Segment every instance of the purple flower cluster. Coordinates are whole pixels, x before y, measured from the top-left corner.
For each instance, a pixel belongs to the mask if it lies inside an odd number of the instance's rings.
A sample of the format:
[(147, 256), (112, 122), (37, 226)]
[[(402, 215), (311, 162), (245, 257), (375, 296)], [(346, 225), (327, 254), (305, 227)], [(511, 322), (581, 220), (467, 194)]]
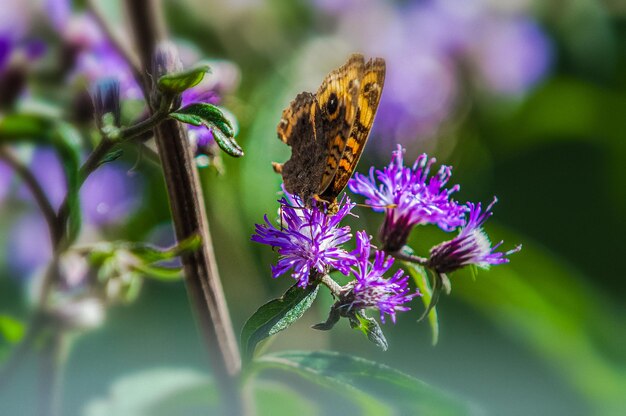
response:
[(256, 234), (251, 237), (253, 241), (273, 246), (278, 249), (280, 258), (276, 266), (272, 266), (272, 277), (278, 277), (291, 269), (293, 278), (298, 281), (299, 286), (305, 287), (309, 284), (311, 272), (316, 272), (323, 275), (333, 268), (345, 274), (350, 273), (350, 266), (355, 263), (355, 257), (340, 246), (352, 238), (349, 226), (339, 227), (340, 221), (351, 211), (354, 206), (347, 197), (341, 201), (339, 211), (333, 215), (326, 215), (322, 209), (315, 205), (311, 209), (306, 209), (298, 198), (288, 195), (288, 199), (281, 198), (281, 225), (278, 227), (272, 224), (266, 215), (264, 224), (256, 224)]
[[(356, 249), (350, 253), (341, 247), (351, 239), (350, 227), (338, 225), (354, 206), (346, 196), (340, 203), (337, 214), (329, 214), (315, 205), (307, 210), (298, 198), (289, 194), (281, 200), (281, 227), (273, 225), (265, 215), (265, 224), (257, 224), (252, 240), (278, 249), (280, 257), (276, 266), (272, 266), (273, 278), (289, 271), (300, 287), (306, 287), (314, 280), (326, 284), (338, 298), (326, 322), (315, 327), (328, 330), (342, 317), (354, 319), (359, 311), (370, 308), (378, 309), (383, 323), (387, 314), (395, 322), (396, 312), (411, 310), (406, 304), (421, 293), (411, 291), (408, 283), (409, 277), (400, 269), (389, 278), (384, 277), (394, 263), (394, 256), (399, 256), (418, 263), (439, 274), (439, 280), (446, 274), (471, 264), (481, 268), (509, 262), (507, 256), (520, 250), (520, 246), (506, 252), (496, 252), (501, 243), (493, 246), (481, 227), (491, 215), (492, 202), (483, 212), (480, 204), (459, 204), (450, 197), (459, 189), (458, 185), (446, 187), (451, 175), (451, 168), (443, 165), (434, 176), (430, 171), (436, 160), (422, 153), (412, 166), (404, 166), (404, 150), (400, 145), (395, 152), (389, 165), (382, 170), (371, 169), (369, 176), (356, 174), (349, 184), (351, 191), (366, 196), (366, 202), (379, 212), (384, 210), (385, 217), (380, 236), (384, 249), (372, 251), (370, 239), (365, 231), (356, 232)], [(457, 236), (432, 248), (428, 259), (407, 257), (402, 250), (413, 227), (431, 223), (448, 232), (460, 229)], [(346, 275), (352, 275), (355, 279), (341, 288), (326, 274), (334, 269)]]
[(428, 266), (439, 273), (448, 273), (469, 265), (474, 265), (481, 268), (486, 269), (493, 265), (508, 263), (509, 259), (505, 257), (521, 250), (521, 244), (506, 252), (498, 252), (494, 251), (502, 244), (502, 241), (492, 247), (488, 237), (482, 228), (483, 223), (492, 215), (491, 209), (497, 200), (495, 197), (493, 202), (482, 213), (480, 204), (467, 203), (469, 210), (467, 222), (462, 226), (458, 235), (453, 239), (442, 243), (432, 248), (428, 262)]
[(356, 234), (357, 247), (353, 254), (357, 260), (352, 270), (355, 280), (348, 284), (344, 289), (346, 293), (341, 307), (351, 310), (360, 310), (368, 308), (375, 308), (379, 310), (381, 321), (385, 322), (385, 314), (389, 315), (395, 324), (396, 318), (395, 311), (407, 311), (411, 309), (404, 305), (417, 296), (421, 296), (419, 291), (411, 292), (408, 283), (409, 278), (400, 268), (391, 278), (385, 278), (384, 274), (388, 272), (395, 260), (387, 255), (382, 251), (374, 251), (374, 262), (370, 261), (371, 244), (370, 239), (363, 230)]
[(385, 218), (380, 235), (385, 251), (395, 252), (401, 249), (406, 243), (409, 233), (415, 225), (435, 224), (445, 231), (450, 231), (463, 224), (466, 207), (460, 205), (451, 198), (452, 194), (459, 190), (458, 184), (446, 189), (452, 171), (450, 166), (442, 166), (436, 175), (430, 176), (430, 170), (436, 159), (430, 158), (425, 154), (420, 155), (411, 168), (403, 165), (404, 148), (398, 146), (389, 165), (382, 170), (375, 170), (372, 166), (368, 177), (357, 173), (349, 183), (350, 191), (366, 196), (366, 203), (372, 205), (376, 211), (385, 210)]

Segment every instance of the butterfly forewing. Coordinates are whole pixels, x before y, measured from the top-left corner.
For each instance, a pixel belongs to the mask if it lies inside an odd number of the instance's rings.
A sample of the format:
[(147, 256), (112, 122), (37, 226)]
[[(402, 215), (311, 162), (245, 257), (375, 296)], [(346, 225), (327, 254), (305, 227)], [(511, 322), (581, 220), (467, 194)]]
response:
[(320, 195), (332, 182), (345, 149), (351, 130), (357, 116), (358, 97), (365, 64), (363, 56), (359, 54), (353, 54), (344, 65), (331, 72), (322, 83), (316, 94), (317, 101), (322, 114), (321, 119), (323, 124), (316, 126), (317, 136), (326, 140), (326, 162), (321, 182), (317, 190)]
[(380, 58), (371, 59), (365, 64), (364, 73), (360, 83), (360, 88), (357, 103), (357, 110), (354, 122), (351, 128), (350, 134), (330, 185), (319, 195), (322, 199), (333, 201), (345, 187), (350, 179), (363, 151), (373, 124), (384, 84), (386, 70), (385, 61)]

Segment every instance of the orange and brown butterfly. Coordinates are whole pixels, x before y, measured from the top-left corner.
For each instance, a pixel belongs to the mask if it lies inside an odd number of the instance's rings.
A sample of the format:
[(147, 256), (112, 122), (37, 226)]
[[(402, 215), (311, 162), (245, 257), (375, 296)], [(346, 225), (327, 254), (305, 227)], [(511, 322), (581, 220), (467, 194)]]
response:
[(384, 83), (386, 67), (383, 58), (373, 58), (366, 62), (362, 54), (352, 54), (346, 63), (328, 74), (315, 94), (308, 92), (300, 93), (283, 112), (277, 128), (278, 138), (292, 148), (291, 158), (283, 164), (273, 163), (274, 170), (282, 175), (285, 189), (290, 193), (299, 196), (306, 207), (310, 207), (312, 198), (327, 204), (327, 212), (334, 213), (338, 209), (336, 199), (348, 183), (363, 151), (378, 107)]

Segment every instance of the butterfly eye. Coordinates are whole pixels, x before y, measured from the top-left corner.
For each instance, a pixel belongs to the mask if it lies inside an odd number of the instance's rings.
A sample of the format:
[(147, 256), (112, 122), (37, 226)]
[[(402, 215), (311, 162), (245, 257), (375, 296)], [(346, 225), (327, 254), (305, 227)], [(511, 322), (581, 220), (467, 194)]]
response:
[(332, 115), (337, 111), (338, 107), (338, 99), (336, 94), (334, 93), (333, 92), (330, 96), (326, 105), (327, 114)]

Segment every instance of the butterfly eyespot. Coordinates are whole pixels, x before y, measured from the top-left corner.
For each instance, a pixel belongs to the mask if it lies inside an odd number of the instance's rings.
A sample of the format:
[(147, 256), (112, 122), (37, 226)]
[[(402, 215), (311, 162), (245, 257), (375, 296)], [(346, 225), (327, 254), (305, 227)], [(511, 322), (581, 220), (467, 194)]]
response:
[(337, 111), (338, 107), (338, 98), (336, 94), (332, 93), (330, 96), (326, 105), (327, 114), (332, 115)]

